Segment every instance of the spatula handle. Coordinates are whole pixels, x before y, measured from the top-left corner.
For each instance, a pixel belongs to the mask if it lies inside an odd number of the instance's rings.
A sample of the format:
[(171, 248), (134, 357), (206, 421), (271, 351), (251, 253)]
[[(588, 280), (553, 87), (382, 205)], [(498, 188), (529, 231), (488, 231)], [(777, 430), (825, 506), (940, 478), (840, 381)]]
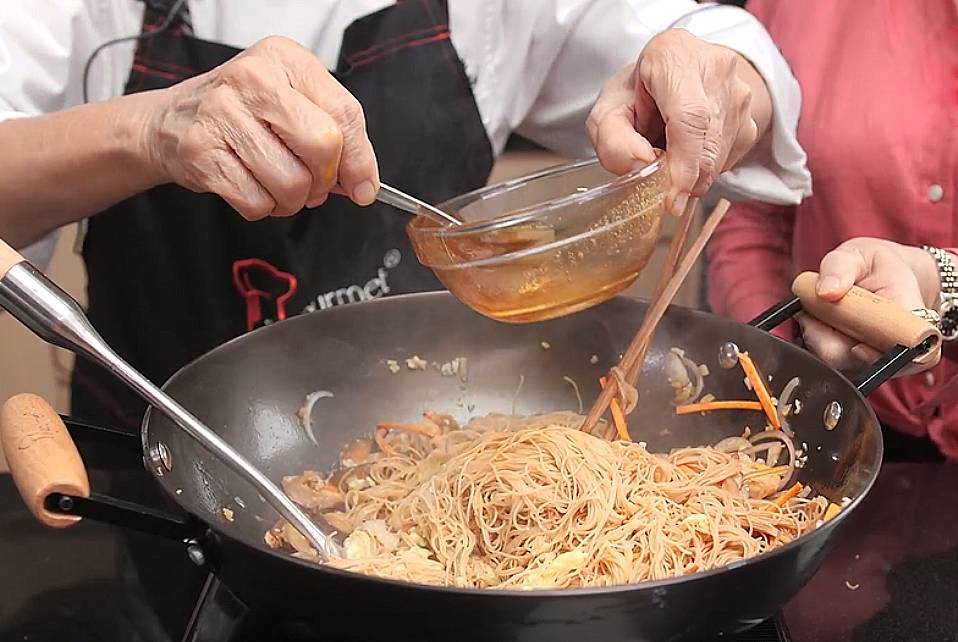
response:
[(0, 278), (2, 278), (11, 268), (25, 260), (22, 255), (2, 240), (0, 240)]

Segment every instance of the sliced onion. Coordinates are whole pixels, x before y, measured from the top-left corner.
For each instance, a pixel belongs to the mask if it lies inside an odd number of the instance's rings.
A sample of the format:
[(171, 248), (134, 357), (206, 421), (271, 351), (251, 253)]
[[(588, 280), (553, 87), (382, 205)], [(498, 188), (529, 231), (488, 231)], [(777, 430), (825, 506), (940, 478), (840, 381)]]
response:
[(766, 462), (769, 466), (773, 465), (773, 462), (778, 462), (781, 455), (782, 447), (780, 444), (776, 444), (768, 449), (768, 453), (766, 457)]
[[(752, 446), (745, 452), (753, 456), (757, 453), (775, 448), (780, 448), (783, 443), (788, 452), (789, 458), (785, 465), (789, 466), (791, 472), (783, 477), (778, 489), (779, 490), (786, 487), (795, 473), (795, 468), (797, 459), (795, 446), (791, 438), (781, 430), (771, 430), (769, 431), (763, 431), (749, 437), (748, 440)], [(771, 466), (773, 462), (766, 462)]]
[(665, 368), (669, 382), (678, 390), (672, 402), (676, 405), (694, 402), (701, 394), (704, 388), (704, 378), (708, 373), (708, 369), (704, 366), (697, 364), (686, 356), (683, 350), (673, 347), (666, 356)]
[(307, 395), (304, 404), (297, 413), (309, 439), (318, 447), (319, 445), (312, 428), (312, 413), (314, 405), (320, 399), (335, 397), (332, 392), (324, 390), (318, 390)]
[(520, 375), (520, 376), (517, 388), (513, 396), (512, 401), (510, 414), (515, 417), (516, 411), (516, 406), (518, 399), (523, 387), (525, 378), (524, 375)]
[(732, 453), (742, 451), (749, 448), (753, 445), (745, 438), (736, 436), (723, 439), (714, 445), (714, 449), (724, 453)]
[(563, 380), (570, 384), (574, 391), (578, 404), (578, 414), (582, 416), (584, 408), (582, 397), (576, 382), (572, 378), (568, 376), (563, 376)]
[(667, 379), (673, 386), (683, 388), (691, 384), (689, 373), (675, 349), (666, 353), (664, 366)]
[(798, 377), (793, 377), (785, 386), (779, 398), (776, 410), (783, 432), (793, 438), (794, 432), (792, 431), (785, 415), (784, 410), (789, 405), (791, 397), (796, 389), (800, 385), (800, 381)]
[(626, 415), (630, 414), (635, 408), (638, 402), (638, 392), (636, 388), (630, 384), (626, 382), (622, 372), (617, 366), (610, 369), (611, 376), (616, 380), (617, 388), (617, 392), (623, 413)]

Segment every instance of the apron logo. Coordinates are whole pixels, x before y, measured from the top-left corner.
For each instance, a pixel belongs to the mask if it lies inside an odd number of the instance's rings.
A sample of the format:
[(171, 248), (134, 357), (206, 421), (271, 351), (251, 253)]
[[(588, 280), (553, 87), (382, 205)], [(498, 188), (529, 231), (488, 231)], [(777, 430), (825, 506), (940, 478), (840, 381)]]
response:
[(377, 269), (375, 276), (362, 284), (354, 284), (332, 290), (318, 295), (303, 308), (303, 313), (307, 313), (331, 308), (336, 306), (376, 299), (389, 294), (391, 290), (388, 282), (389, 270), (399, 267), (402, 257), (401, 252), (397, 249), (390, 249), (384, 255), (382, 261), (383, 265)]
[(275, 320), (282, 320), (286, 318), (285, 305), (297, 290), (297, 280), (294, 275), (281, 271), (266, 261), (256, 258), (236, 260), (232, 266), (233, 286), (245, 300), (246, 330), (251, 331), (259, 325), (272, 322), (273, 318), (264, 318), (262, 307), (263, 302), (272, 301), (275, 307)]

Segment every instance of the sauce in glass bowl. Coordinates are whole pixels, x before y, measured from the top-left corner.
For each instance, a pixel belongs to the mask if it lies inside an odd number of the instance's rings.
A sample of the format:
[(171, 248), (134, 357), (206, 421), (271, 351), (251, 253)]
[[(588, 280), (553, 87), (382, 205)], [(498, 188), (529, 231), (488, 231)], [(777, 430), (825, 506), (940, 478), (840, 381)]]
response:
[(653, 163), (620, 177), (605, 171), (595, 159), (566, 164), (465, 194), (438, 206), (465, 221), (461, 227), (442, 226), (418, 215), (407, 225), (407, 231), (420, 263), (431, 268), (446, 288), (470, 308), (493, 319), (515, 323), (535, 322), (565, 315), (605, 302), (634, 282), (648, 262), (660, 236), (668, 178), (662, 154)]

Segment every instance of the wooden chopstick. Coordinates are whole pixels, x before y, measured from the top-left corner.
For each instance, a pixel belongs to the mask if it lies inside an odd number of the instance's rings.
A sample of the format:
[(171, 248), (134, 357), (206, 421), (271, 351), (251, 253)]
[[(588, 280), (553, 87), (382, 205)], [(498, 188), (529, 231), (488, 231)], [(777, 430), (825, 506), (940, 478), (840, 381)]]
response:
[[(688, 202), (672, 241), (663, 269), (659, 275), (658, 281), (651, 297), (652, 302), (656, 301), (664, 290), (675, 273), (685, 245), (688, 233), (694, 218), (699, 199), (695, 197), (691, 197)], [(622, 371), (626, 382), (632, 383), (637, 380), (650, 342), (646, 341), (644, 345), (638, 347), (633, 363), (624, 363), (619, 366), (629, 368)]]
[[(660, 273), (656, 285), (650, 301), (655, 301), (664, 289), (674, 273), (688, 234), (698, 201), (698, 197), (691, 197), (687, 203), (679, 222), (678, 228), (673, 236), (669, 251)], [(639, 348), (640, 355), (633, 362), (641, 365), (648, 345), (644, 349)], [(624, 377), (637, 378), (638, 374), (631, 371), (622, 371)], [(591, 433), (594, 427), (587, 427), (583, 424), (582, 429)], [(614, 396), (610, 398), (609, 406), (615, 407)], [(631, 344), (625, 353), (636, 350)], [(610, 424), (614, 424), (615, 417), (610, 417)], [(623, 360), (619, 367), (627, 365)], [(601, 388), (606, 389), (605, 384)], [(633, 365), (632, 369), (636, 369)]]
[[(638, 331), (619, 364), (620, 370), (627, 375), (626, 382), (633, 386), (637, 380), (641, 367), (640, 355), (644, 355), (659, 322), (716, 228), (731, 205), (726, 199), (720, 199), (663, 289), (659, 290), (648, 308)], [(591, 432), (598, 421), (605, 413), (618, 388), (615, 377), (609, 375), (608, 385), (601, 391), (581, 427), (582, 431)], [(683, 226), (687, 229), (688, 221), (683, 221)], [(673, 246), (680, 247), (677, 243), (673, 240)], [(684, 217), (691, 217), (687, 211)]]
[[(698, 202), (698, 197), (690, 198), (680, 219), (679, 225), (673, 237), (668, 254), (659, 275), (657, 283), (650, 300), (650, 304), (658, 299), (675, 272)], [(638, 377), (638, 372), (632, 372), (639, 369), (632, 364), (638, 363), (640, 368), (646, 349), (636, 343), (641, 334), (637, 334), (623, 356), (620, 367), (630, 366), (630, 370), (622, 370), (623, 376), (631, 380)], [(604, 408), (610, 405), (615, 393), (618, 389), (617, 379), (613, 378), (613, 388), (608, 393), (608, 387), (604, 386), (596, 403)], [(594, 427), (590, 414), (582, 425), (581, 429), (591, 433)], [(642, 353), (630, 363), (626, 363), (625, 356), (638, 353)], [(599, 421), (597, 416), (594, 422)], [(605, 409), (599, 416), (605, 413)], [(608, 401), (604, 400), (607, 395)]]

